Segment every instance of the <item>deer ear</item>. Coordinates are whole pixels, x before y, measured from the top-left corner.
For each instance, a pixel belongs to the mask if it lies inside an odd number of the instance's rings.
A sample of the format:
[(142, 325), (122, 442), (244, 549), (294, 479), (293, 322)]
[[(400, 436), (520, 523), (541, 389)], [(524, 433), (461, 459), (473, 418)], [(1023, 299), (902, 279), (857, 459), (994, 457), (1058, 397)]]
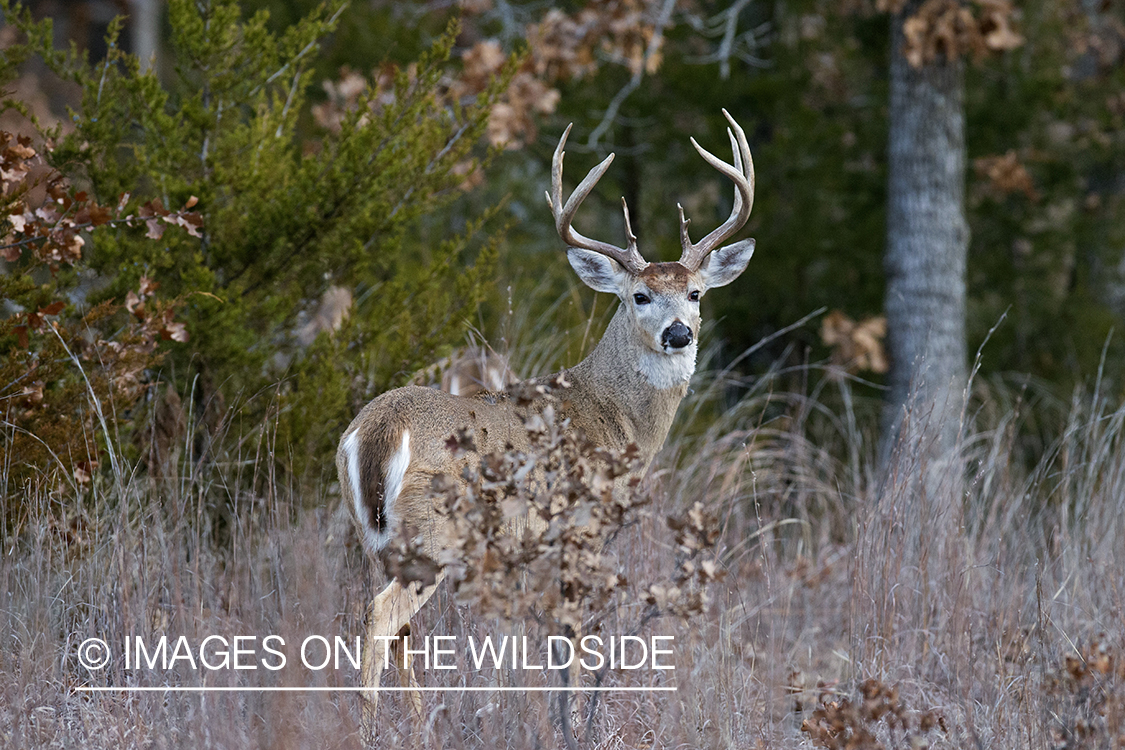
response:
[(715, 250), (706, 257), (700, 267), (699, 272), (707, 289), (724, 286), (735, 280), (746, 268), (753, 254), (755, 247), (755, 239), (747, 239)]
[(619, 295), (629, 274), (621, 265), (607, 256), (594, 252), (577, 248), (568, 248), (567, 255), (569, 262), (581, 280), (588, 286), (597, 291)]

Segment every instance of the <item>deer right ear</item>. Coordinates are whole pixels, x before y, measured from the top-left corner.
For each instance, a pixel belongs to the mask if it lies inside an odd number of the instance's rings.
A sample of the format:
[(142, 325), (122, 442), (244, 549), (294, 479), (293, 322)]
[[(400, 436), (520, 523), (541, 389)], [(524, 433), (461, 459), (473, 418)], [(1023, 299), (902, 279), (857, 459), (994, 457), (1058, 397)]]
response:
[(620, 296), (629, 273), (617, 262), (605, 255), (578, 248), (568, 248), (567, 257), (572, 267), (583, 282), (588, 286), (596, 291), (610, 293)]
[(718, 249), (712, 252), (703, 259), (699, 271), (706, 288), (710, 289), (727, 285), (736, 279), (747, 267), (755, 248), (755, 241), (752, 237)]

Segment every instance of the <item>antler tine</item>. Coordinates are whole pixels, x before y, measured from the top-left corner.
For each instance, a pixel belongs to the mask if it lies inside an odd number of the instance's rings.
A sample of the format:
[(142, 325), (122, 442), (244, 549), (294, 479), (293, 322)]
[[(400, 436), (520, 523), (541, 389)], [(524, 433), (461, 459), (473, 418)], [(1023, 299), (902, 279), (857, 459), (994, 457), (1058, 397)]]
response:
[(677, 207), (679, 214), (681, 239), (682, 247), (686, 248), (692, 245), (688, 230), (690, 219), (685, 218), (684, 210), (682, 204), (677, 203)]
[(564, 204), (562, 200), (562, 174), (565, 143), (571, 129), (572, 123), (564, 132), (554, 153), (552, 161), (552, 190), (547, 195), (547, 201), (552, 210), (559, 236), (569, 247), (589, 250), (612, 258), (633, 274), (639, 274), (647, 264), (637, 248), (636, 238), (632, 233), (627, 205), (623, 202), (627, 240), (627, 247), (623, 248), (585, 237), (572, 227), (572, 222), (578, 208), (604, 174), (614, 159), (614, 153), (610, 155), (588, 173)]
[(632, 231), (629, 211), (625, 197), (622, 195), (622, 204), (624, 219), (625, 229), (627, 240), (627, 252), (639, 254), (637, 247), (637, 238)]
[(728, 131), (733, 154), (733, 165), (722, 161), (701, 147), (694, 138), (690, 139), (692, 144), (708, 164), (735, 183), (735, 197), (730, 217), (719, 227), (711, 232), (698, 243), (692, 243), (688, 234), (688, 221), (680, 207), (682, 254), (680, 263), (692, 270), (696, 270), (707, 256), (726, 240), (742, 228), (748, 220), (753, 205), (755, 178), (753, 163), (745, 133), (731, 115), (723, 108), (723, 113), (731, 126)]

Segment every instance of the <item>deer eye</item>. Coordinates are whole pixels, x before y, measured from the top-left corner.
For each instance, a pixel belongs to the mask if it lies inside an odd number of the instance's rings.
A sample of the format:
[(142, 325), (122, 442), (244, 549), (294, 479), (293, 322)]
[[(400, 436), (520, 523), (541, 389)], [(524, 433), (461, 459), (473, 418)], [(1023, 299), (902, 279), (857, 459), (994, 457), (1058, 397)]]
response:
[(634, 296), (634, 300), (637, 305), (645, 305), (650, 303), (650, 298), (642, 293), (635, 293)]
[(688, 296), (689, 300), (693, 302), (698, 302), (700, 298), (700, 291), (691, 291)]

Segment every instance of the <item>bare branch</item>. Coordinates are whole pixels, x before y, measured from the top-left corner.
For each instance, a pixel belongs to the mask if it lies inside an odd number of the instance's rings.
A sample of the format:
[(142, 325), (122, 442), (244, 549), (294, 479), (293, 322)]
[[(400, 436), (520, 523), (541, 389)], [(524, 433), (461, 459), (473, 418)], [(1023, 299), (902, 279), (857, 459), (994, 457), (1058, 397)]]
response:
[(597, 148), (601, 139), (613, 124), (620, 108), (623, 103), (640, 84), (643, 78), (644, 72), (653, 56), (659, 51), (662, 45), (664, 28), (668, 25), (676, 4), (676, 0), (664, 0), (659, 16), (654, 27), (653, 33), (647, 46), (642, 64), (638, 66), (630, 80), (613, 98), (606, 110), (601, 121), (591, 132), (586, 145), (588, 149), (593, 150)]

